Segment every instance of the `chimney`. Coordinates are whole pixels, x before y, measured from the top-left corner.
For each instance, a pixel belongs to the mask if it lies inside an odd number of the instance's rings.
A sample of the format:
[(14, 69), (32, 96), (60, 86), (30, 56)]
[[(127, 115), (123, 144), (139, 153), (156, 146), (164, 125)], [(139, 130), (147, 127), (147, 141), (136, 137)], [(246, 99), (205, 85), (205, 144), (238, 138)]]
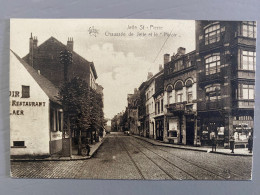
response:
[(163, 70), (163, 67), (161, 63), (159, 66), (159, 72)]
[(37, 49), (38, 40), (37, 37), (34, 36), (33, 41), (33, 49)]
[(30, 64), (33, 68), (33, 59), (34, 53), (37, 48), (38, 41), (37, 37), (33, 37), (31, 32), (31, 37), (29, 39), (29, 66)]
[(69, 37), (67, 42), (67, 46), (68, 50), (73, 51), (73, 38), (71, 37)]
[(153, 73), (152, 72), (148, 72), (147, 80), (151, 79), (153, 77)]
[(138, 92), (137, 88), (134, 88), (134, 94), (137, 94), (137, 90)]
[(168, 63), (170, 60), (170, 54), (164, 54), (164, 64)]
[(38, 70), (38, 74), (41, 75), (40, 70)]
[(179, 47), (177, 51), (177, 54), (180, 55), (184, 55), (186, 51), (186, 48), (180, 47)]

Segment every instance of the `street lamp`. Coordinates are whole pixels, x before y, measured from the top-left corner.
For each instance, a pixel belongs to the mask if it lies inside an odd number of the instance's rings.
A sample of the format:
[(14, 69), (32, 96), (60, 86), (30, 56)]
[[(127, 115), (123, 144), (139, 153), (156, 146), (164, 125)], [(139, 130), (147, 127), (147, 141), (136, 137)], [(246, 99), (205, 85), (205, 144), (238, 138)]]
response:
[[(68, 137), (69, 142), (67, 144), (67, 141), (65, 137), (65, 129), (63, 129), (63, 133), (62, 137), (63, 143), (62, 142), (63, 154), (65, 156), (71, 156), (72, 153), (71, 148), (71, 138), (70, 123), (68, 106), (66, 100), (64, 102), (63, 100), (64, 118), (67, 122), (66, 127), (67, 125)], [(64, 65), (64, 85), (65, 87), (68, 81), (68, 66), (73, 63), (72, 53), (66, 49), (60, 52), (59, 60), (60, 58), (60, 63)]]

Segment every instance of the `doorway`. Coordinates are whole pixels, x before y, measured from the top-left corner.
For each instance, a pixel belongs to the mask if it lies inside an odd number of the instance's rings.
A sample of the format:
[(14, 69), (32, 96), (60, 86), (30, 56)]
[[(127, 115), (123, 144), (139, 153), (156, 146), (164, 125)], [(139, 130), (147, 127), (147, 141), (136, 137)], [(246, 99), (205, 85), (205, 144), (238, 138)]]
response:
[(186, 144), (189, 145), (194, 145), (194, 122), (186, 122)]

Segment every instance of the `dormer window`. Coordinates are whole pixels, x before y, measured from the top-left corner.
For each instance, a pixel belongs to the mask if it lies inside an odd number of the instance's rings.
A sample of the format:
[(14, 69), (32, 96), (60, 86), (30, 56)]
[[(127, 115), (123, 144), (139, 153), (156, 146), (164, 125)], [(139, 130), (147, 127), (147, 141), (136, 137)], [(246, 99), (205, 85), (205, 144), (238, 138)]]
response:
[(216, 23), (218, 24), (213, 24), (209, 26), (207, 28), (206, 27), (204, 32), (205, 34), (205, 45), (206, 45), (220, 41), (220, 24)]
[(183, 69), (183, 60), (179, 60), (175, 62), (175, 71), (178, 71)]

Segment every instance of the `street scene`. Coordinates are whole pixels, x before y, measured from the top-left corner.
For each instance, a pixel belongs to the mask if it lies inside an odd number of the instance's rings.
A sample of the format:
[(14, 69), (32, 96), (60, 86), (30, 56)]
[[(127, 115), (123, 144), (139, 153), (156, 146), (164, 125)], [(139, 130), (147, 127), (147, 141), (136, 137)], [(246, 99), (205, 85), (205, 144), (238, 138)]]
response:
[(12, 162), (11, 166), (13, 177), (24, 178), (69, 178), (92, 179), (128, 179), (169, 180), (167, 179), (176, 180), (247, 180), (251, 178), (252, 157), (231, 156), (187, 150), (176, 149), (159, 146), (154, 146), (147, 142), (134, 137), (121, 134), (109, 134), (96, 154), (90, 160), (72, 161), (48, 161)]
[(41, 19), (12, 19), (11, 23), (10, 38), (10, 143), (11, 176), (15, 178), (55, 178), (100, 179), (175, 180), (251, 180), (253, 151), (254, 129), (256, 51), (256, 21), (208, 21), (178, 20), (86, 19), (60, 20), (56, 19), (49, 20)]

